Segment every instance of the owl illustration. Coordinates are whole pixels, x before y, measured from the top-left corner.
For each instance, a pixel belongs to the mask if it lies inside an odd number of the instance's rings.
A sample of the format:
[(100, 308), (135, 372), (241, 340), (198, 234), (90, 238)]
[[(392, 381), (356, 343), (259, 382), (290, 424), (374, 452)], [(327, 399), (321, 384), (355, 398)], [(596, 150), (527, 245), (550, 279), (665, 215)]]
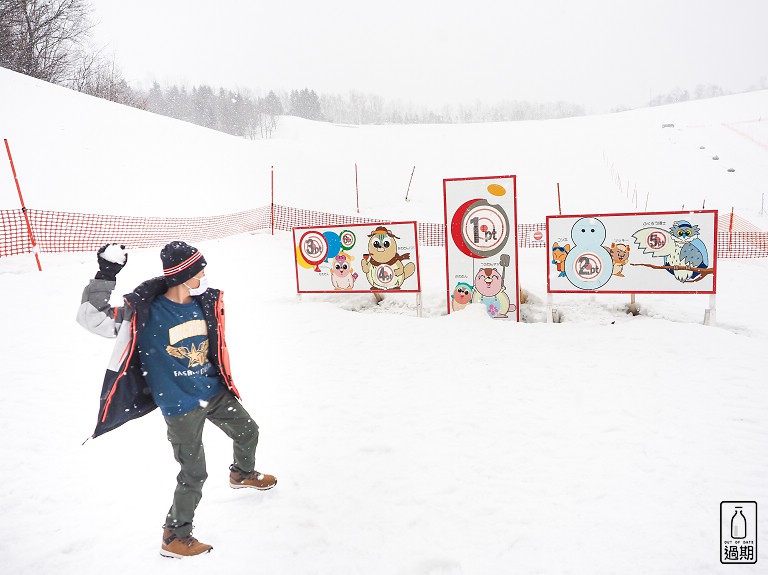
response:
[[(706, 269), (709, 265), (709, 258), (706, 246), (699, 238), (700, 227), (685, 220), (674, 221), (670, 230), (652, 227), (642, 229), (633, 234), (634, 239), (644, 254), (650, 254), (654, 257), (663, 257), (665, 266), (675, 266)], [(702, 274), (691, 269), (670, 269), (666, 270), (682, 283), (693, 281)]]

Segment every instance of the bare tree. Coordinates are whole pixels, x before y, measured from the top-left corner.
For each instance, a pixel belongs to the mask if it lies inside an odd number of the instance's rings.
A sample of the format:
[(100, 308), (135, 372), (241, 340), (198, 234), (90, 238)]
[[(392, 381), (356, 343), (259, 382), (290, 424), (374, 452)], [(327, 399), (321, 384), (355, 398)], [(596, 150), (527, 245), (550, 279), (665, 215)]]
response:
[(110, 58), (105, 57), (99, 53), (89, 52), (83, 54), (74, 68), (70, 79), (66, 82), (67, 86), (77, 91), (111, 101), (141, 109), (147, 109), (147, 97), (143, 96), (131, 89), (117, 64), (114, 55)]
[(92, 27), (90, 20), (91, 9), (87, 0), (0, 0), (0, 65), (33, 77), (52, 82), (60, 83), (70, 78), (73, 68), (84, 53), (84, 45), (88, 38)]
[(0, 0), (0, 66), (13, 70), (17, 70), (19, 57), (18, 27), (17, 23), (20, 23), (18, 3), (10, 0)]

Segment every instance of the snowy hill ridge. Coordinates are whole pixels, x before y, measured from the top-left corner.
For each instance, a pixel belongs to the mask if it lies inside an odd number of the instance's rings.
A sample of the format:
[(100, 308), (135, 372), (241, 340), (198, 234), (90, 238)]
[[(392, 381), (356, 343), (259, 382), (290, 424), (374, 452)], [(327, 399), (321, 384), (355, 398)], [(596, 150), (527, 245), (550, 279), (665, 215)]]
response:
[[(40, 209), (92, 213), (114, 213), (114, 198), (121, 198), (119, 215), (190, 216), (230, 213), (269, 204), (274, 170), (275, 202), (296, 207), (354, 215), (359, 191), (360, 216), (442, 222), (442, 179), (513, 173), (518, 176), (520, 222), (540, 222), (557, 210), (556, 184), (561, 183), (563, 214), (706, 208), (736, 213), (766, 230), (768, 219), (760, 215), (762, 183), (768, 179), (768, 90), (610, 115), (547, 121), (465, 125), (364, 126), (353, 128), (283, 117), (273, 140), (249, 141), (157, 115), (114, 104), (0, 69), (0, 84), (6, 97), (0, 113), (3, 137), (9, 140), (28, 207)], [(0, 207), (19, 207), (8, 164), (0, 161)], [(159, 202), (157, 197), (173, 193), (177, 201)], [(413, 171), (408, 203), (403, 201)]]

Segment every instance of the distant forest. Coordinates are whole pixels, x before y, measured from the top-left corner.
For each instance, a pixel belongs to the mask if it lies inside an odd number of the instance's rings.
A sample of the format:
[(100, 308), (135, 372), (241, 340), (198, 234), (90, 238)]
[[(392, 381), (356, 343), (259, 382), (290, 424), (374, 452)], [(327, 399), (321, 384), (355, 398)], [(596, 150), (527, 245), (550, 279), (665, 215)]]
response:
[(232, 90), (204, 85), (196, 86), (189, 90), (184, 86), (162, 87), (156, 82), (147, 93), (132, 89), (130, 101), (140, 108), (246, 138), (268, 138), (277, 125), (280, 116), (289, 115), (313, 120), (355, 125), (372, 124), (402, 124), (507, 121), (558, 118), (584, 115), (583, 107), (565, 103), (542, 104), (519, 101), (511, 101), (490, 105), (478, 102), (470, 106), (445, 107), (438, 111), (423, 107), (389, 103), (379, 96), (354, 92), (347, 95), (319, 95), (313, 90), (307, 88), (285, 92), (270, 91), (265, 97), (258, 96), (247, 90)]
[[(434, 109), (396, 102), (389, 102), (379, 96), (352, 91), (346, 95), (319, 94), (308, 88), (289, 91), (269, 91), (266, 95), (246, 89), (215, 88), (207, 85), (162, 87), (156, 83), (147, 91), (131, 87), (119, 67), (114, 56), (109, 57), (91, 44), (91, 7), (88, 0), (0, 0), (0, 66), (84, 93), (250, 139), (270, 138), (281, 116), (290, 115), (313, 120), (355, 125), (370, 124), (463, 123), (551, 119), (584, 115), (584, 107), (566, 102), (536, 103), (511, 99), (491, 104), (478, 101), (473, 104), (461, 104)], [(650, 98), (649, 105), (654, 106), (729, 94), (717, 85), (699, 85), (692, 91), (676, 88), (670, 92)], [(764, 76), (753, 89), (767, 89), (768, 85)]]

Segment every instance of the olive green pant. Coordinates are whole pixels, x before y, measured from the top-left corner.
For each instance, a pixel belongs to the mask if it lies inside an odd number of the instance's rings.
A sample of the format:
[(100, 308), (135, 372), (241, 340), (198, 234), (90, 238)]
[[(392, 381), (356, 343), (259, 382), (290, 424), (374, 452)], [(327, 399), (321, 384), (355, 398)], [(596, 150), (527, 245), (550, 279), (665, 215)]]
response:
[(202, 488), (207, 476), (204, 449), (202, 442), (203, 427), (207, 418), (228, 435), (233, 441), (234, 465), (244, 471), (249, 472), (254, 471), (255, 461), (255, 452), (259, 437), (258, 426), (234, 395), (228, 391), (224, 391), (217, 395), (204, 407), (200, 407), (180, 416), (166, 417), (168, 439), (172, 445), (175, 458), (180, 466), (173, 502), (165, 521), (164, 527), (172, 530), (180, 537), (185, 537), (192, 533), (194, 512), (202, 496)]

